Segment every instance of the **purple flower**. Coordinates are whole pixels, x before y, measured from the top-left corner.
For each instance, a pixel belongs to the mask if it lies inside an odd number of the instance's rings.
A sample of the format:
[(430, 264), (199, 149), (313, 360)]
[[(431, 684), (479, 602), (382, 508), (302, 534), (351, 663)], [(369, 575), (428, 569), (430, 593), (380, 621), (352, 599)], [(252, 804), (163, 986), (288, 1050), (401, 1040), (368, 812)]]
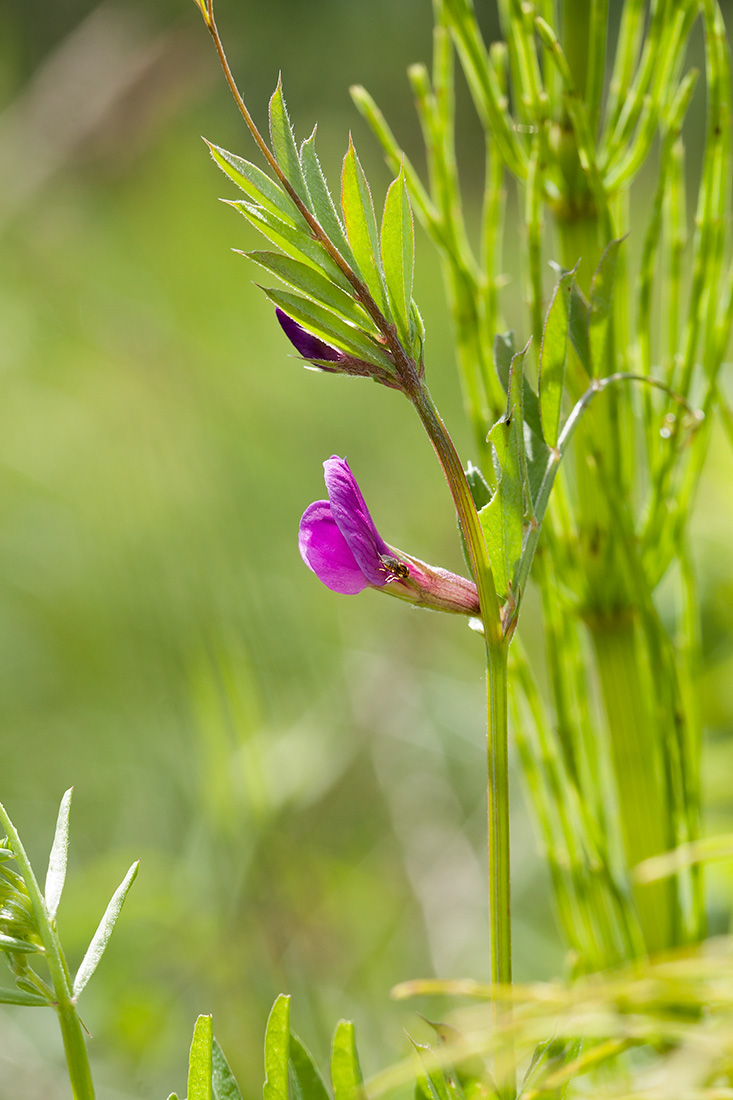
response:
[(355, 594), (368, 587), (376, 588), (413, 603), (438, 610), (474, 615), (479, 613), (477, 590), (472, 581), (425, 563), (389, 546), (378, 532), (356, 481), (346, 461), (334, 455), (324, 463), (325, 479), (329, 499), (314, 502), (305, 511), (300, 521), (299, 548), (304, 562), (329, 589), (342, 594)]
[(383, 559), (392, 557), (390, 549), (378, 533), (355, 479), (346, 461), (335, 455), (324, 463), (324, 474), (329, 500), (316, 501), (307, 508), (300, 521), (299, 548), (304, 561), (327, 587), (343, 594), (356, 594), (368, 586), (383, 587), (390, 578), (390, 572)]

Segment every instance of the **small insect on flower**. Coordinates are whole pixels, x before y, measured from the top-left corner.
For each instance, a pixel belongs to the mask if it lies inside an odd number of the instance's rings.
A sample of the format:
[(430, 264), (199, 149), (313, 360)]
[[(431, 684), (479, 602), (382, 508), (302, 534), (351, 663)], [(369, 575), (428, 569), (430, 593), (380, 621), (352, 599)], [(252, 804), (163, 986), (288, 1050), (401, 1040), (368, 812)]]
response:
[(329, 589), (344, 594), (355, 594), (370, 586), (414, 604), (437, 610), (475, 616), (480, 612), (476, 586), (470, 580), (423, 562), (388, 545), (378, 532), (354, 476), (345, 460), (334, 455), (324, 463), (325, 479), (329, 499), (317, 501), (308, 507), (301, 518), (299, 534), (299, 549), (304, 562)]
[(382, 560), (386, 567), (396, 576), (405, 579), (410, 577), (410, 569), (405, 563), (396, 558), (389, 556), (382, 556)]

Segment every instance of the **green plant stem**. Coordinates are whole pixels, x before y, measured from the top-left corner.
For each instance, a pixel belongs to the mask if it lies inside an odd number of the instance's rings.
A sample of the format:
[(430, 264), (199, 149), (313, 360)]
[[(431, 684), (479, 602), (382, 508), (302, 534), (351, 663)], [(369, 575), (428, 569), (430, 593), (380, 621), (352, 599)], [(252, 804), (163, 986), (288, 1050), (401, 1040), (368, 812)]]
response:
[(72, 993), (72, 984), (68, 966), (55, 927), (55, 923), (49, 916), (44, 899), (19, 836), (4, 808), (0, 803), (0, 821), (9, 839), (15, 860), (20, 870), (30, 897), (43, 945), (56, 1000), (55, 1005), (61, 1029), (70, 1081), (74, 1100), (94, 1100), (95, 1096), (83, 1027), (77, 1012)]
[[(489, 908), (492, 983), (505, 985), (511, 984), (511, 916), (508, 771), (507, 639), (503, 634), (500, 610), (481, 526), (460, 459), (450, 436), (426, 387), (422, 384), (412, 396), (413, 403), (439, 459), (451, 492), (477, 587), (484, 628), (487, 662), (488, 726), (488, 830)], [(515, 1074), (513, 1052), (508, 1044), (497, 1059), (496, 1073), (502, 1097), (509, 1099), (515, 1095)], [(499, 997), (494, 1004), (497, 1024), (506, 1019), (508, 1008)]]
[(511, 918), (509, 820), (507, 714), (507, 656), (508, 644), (487, 647), (488, 736), (489, 740), (488, 765), (488, 823), (490, 880), (489, 885), (491, 911), (495, 916), (491, 930), (491, 969), (493, 982), (509, 985), (512, 978), (511, 955)]
[(409, 396), (419, 416), (439, 460), (452, 496), (460, 527), (465, 540), (469, 560), (477, 587), (487, 646), (496, 646), (502, 644), (502, 631), (500, 609), (482, 530), (476, 509), (461, 462), (452, 440), (426, 386), (421, 382)]
[[(674, 839), (670, 834), (670, 813), (654, 718), (648, 699), (649, 693), (642, 674), (634, 613), (621, 611), (614, 616), (610, 613), (589, 622), (608, 723), (622, 838), (629, 868), (674, 846)], [(672, 880), (634, 887), (635, 900), (647, 950), (657, 952), (675, 943), (676, 886)]]

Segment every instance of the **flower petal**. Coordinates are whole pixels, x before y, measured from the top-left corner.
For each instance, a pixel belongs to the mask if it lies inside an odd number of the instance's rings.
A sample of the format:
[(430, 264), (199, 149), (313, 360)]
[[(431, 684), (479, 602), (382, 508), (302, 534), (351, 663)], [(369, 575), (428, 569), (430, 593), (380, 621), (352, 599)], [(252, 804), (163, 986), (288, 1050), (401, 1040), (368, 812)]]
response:
[(333, 517), (358, 565), (370, 584), (381, 587), (387, 583), (389, 575), (382, 561), (382, 554), (389, 555), (391, 550), (378, 533), (354, 476), (345, 460), (333, 454), (324, 464), (324, 475)]
[(348, 544), (336, 523), (328, 501), (316, 501), (308, 507), (301, 518), (299, 532), (299, 549), (305, 563), (330, 590), (343, 594), (355, 594), (368, 587), (370, 582), (359, 567)]
[(279, 308), (276, 308), (276, 316), (284, 332), (300, 355), (306, 359), (339, 362), (344, 358), (343, 353), (323, 341), (308, 331)]

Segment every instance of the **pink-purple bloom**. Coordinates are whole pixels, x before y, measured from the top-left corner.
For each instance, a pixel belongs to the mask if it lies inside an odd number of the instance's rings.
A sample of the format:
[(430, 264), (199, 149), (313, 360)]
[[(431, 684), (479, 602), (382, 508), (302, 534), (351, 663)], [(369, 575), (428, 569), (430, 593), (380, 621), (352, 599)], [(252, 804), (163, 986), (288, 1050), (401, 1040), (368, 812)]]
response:
[(343, 594), (355, 594), (370, 586), (381, 587), (387, 584), (391, 574), (384, 560), (392, 557), (392, 551), (379, 535), (356, 481), (346, 461), (335, 455), (324, 463), (324, 476), (329, 499), (314, 502), (306, 510), (300, 522), (299, 547), (304, 561), (327, 587)]
[(346, 461), (334, 455), (324, 462), (324, 474), (329, 499), (316, 501), (307, 508), (301, 519), (299, 533), (299, 549), (304, 562), (329, 589), (342, 594), (355, 594), (368, 587), (376, 588), (413, 603), (438, 610), (474, 615), (480, 613), (476, 587), (472, 581), (425, 563), (389, 546), (379, 534), (356, 481)]

